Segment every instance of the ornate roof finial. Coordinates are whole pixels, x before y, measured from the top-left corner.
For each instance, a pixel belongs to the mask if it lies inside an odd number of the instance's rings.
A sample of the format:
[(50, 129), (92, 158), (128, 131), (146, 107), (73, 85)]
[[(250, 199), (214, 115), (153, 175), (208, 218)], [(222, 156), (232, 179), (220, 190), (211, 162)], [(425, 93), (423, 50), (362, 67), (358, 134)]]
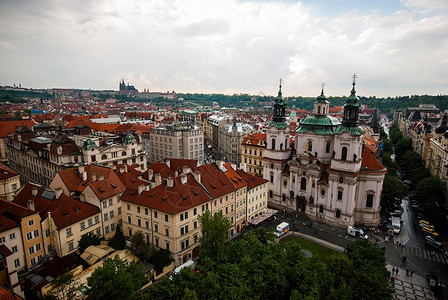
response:
[(323, 81), (321, 85), (322, 85), (322, 88), (321, 95), (324, 95), (324, 90), (325, 84)]
[(356, 78), (358, 77), (355, 72), (352, 76), (353, 80), (353, 84), (352, 82), (353, 86), (356, 84)]

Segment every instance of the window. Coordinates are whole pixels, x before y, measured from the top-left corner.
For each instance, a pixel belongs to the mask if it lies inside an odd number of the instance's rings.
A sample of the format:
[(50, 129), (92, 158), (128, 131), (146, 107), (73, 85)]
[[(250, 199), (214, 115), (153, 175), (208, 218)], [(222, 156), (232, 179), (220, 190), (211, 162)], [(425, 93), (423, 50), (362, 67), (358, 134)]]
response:
[(29, 220), (28, 222), (28, 226), (33, 226), (34, 224), (34, 220)]
[(18, 247), (17, 246), (13, 246), (11, 249), (12, 252), (14, 253), (18, 252)]
[(9, 236), (10, 240), (16, 239), (15, 238), (15, 233), (11, 233)]
[(319, 208), (319, 213), (323, 213), (324, 212), (324, 208), (321, 204)]
[(98, 227), (98, 229), (96, 229), (96, 234), (99, 238), (101, 235), (101, 231)]
[(272, 198), (273, 196), (273, 192), (271, 189), (269, 192), (269, 198)]
[(108, 221), (108, 215), (106, 212), (104, 215), (104, 221)]
[(35, 245), (36, 252), (41, 250), (41, 246), (39, 242), (38, 244)]
[(341, 177), (339, 177), (339, 183), (341, 183), (341, 185), (344, 181), (344, 179), (341, 175)]
[(149, 228), (149, 221), (145, 220), (145, 226), (148, 230)]
[(111, 199), (113, 198), (109, 199), (109, 206), (112, 206), (113, 204), (113, 199)]
[(110, 225), (111, 231), (115, 231), (115, 224), (113, 223)]
[(32, 247), (29, 247), (29, 252), (30, 256), (32, 253), (33, 255), (35, 251), (34, 250), (34, 246), (30, 246)]
[(121, 207), (118, 207), (118, 215), (122, 214), (121, 213)]
[(99, 216), (95, 216), (95, 223), (99, 223)]
[(270, 183), (273, 183), (274, 181), (274, 176), (272, 175), (270, 175)]
[(158, 214), (157, 211), (154, 211), (154, 218), (157, 218)]
[(141, 211), (141, 210), (140, 206), (137, 206), (137, 213), (140, 213)]
[(348, 148), (344, 147), (343, 146), (341, 156), (341, 160), (345, 161), (347, 158), (347, 149)]
[(158, 232), (158, 224), (154, 224), (154, 231), (157, 232)]
[(194, 221), (193, 226), (194, 224), (194, 229), (198, 228), (197, 227), (197, 221)]
[(89, 220), (88, 218), (88, 225), (89, 227), (93, 225), (93, 221), (91, 217)]
[(155, 243), (156, 247), (159, 247), (159, 238), (157, 237), (155, 237)]
[(127, 204), (127, 210), (130, 211), (130, 204)]
[(343, 192), (342, 191), (338, 191), (338, 195), (337, 198), (338, 200), (342, 200)]
[(312, 149), (312, 141), (308, 141), (308, 151), (310, 151), (311, 153)]
[(73, 241), (71, 241), (68, 243), (68, 247), (69, 251), (73, 251), (74, 249), (74, 245)]
[(165, 235), (168, 236), (169, 236), (169, 228), (165, 228)]
[(105, 226), (105, 234), (107, 234), (111, 231), (109, 231), (109, 226)]
[(38, 237), (39, 235), (39, 231), (38, 230), (34, 230), (34, 237)]
[(330, 153), (330, 144), (328, 141), (326, 144), (326, 153)]
[(50, 237), (50, 230), (47, 229), (45, 232), (46, 237)]
[(84, 230), (85, 228), (85, 222), (84, 221), (80, 223), (80, 230)]
[(188, 233), (188, 225), (184, 225), (186, 226), (181, 227), (181, 235), (184, 235)]
[(372, 208), (373, 206), (374, 195), (370, 194), (368, 195), (367, 196), (366, 207)]
[(192, 237), (194, 237), (194, 243), (197, 243), (198, 241), (198, 235), (196, 234)]
[[(188, 212), (187, 210), (184, 214), (185, 219), (188, 219)], [(166, 214), (166, 222), (168, 217)]]
[(301, 178), (301, 182), (300, 186), (301, 190), (306, 190), (306, 178)]
[(36, 258), (32, 258), (30, 261), (32, 267), (33, 266), (36, 264)]
[(13, 184), (12, 186), (12, 190), (15, 191), (17, 190), (17, 184)]
[(170, 250), (170, 246), (169, 242), (166, 242), (166, 250), (170, 251), (168, 250)]
[(141, 219), (137, 219), (137, 224), (140, 228), (142, 224), (141, 222)]
[(110, 214), (110, 219), (113, 219), (114, 217), (114, 211), (110, 211), (109, 216)]
[[(91, 157), (91, 161), (94, 162), (96, 161), (96, 155), (92, 155)], [(93, 151), (93, 148), (92, 149)]]
[(314, 205), (314, 197), (312, 196), (310, 196), (309, 201), (310, 204), (313, 205)]
[(197, 208), (194, 208), (193, 211), (193, 215), (196, 216), (197, 214)]
[(72, 236), (72, 231), (71, 227), (69, 228), (67, 228), (66, 231), (66, 235), (67, 237)]
[(274, 150), (275, 150), (275, 143), (276, 143), (275, 139), (272, 139), (272, 145), (271, 149)]
[(47, 246), (47, 252), (50, 253), (53, 251), (52, 246), (51, 244)]
[(132, 219), (131, 216), (128, 215), (127, 217), (128, 223), (132, 224), (130, 223), (132, 223)]
[(283, 182), (284, 187), (288, 186), (287, 185), (287, 181), (285, 179)]
[(149, 212), (148, 208), (145, 208), (145, 215), (148, 215), (149, 213)]
[(16, 268), (20, 267), (20, 259), (18, 258), (14, 260), (14, 265)]
[(324, 196), (326, 192), (323, 188), (321, 191), (321, 195)]
[(184, 219), (184, 215), (182, 212), (180, 215), (180, 221), (183, 221)]
[(169, 215), (165, 214), (165, 222), (168, 222), (169, 218), (168, 220), (168, 216)]

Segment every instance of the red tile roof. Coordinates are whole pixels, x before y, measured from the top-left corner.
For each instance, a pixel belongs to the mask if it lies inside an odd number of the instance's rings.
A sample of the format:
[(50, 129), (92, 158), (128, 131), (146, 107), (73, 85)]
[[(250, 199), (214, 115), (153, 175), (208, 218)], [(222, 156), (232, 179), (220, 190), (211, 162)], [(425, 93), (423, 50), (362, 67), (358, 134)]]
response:
[(7, 201), (3, 199), (0, 199), (0, 214), (1, 214), (17, 222), (20, 222), (22, 218), (27, 217), (31, 215), (38, 213), (34, 211), (21, 206), (16, 204), (12, 202)]
[(240, 169), (237, 169), (236, 171), (248, 184), (248, 189), (252, 189), (263, 184), (268, 182), (269, 181), (265, 179), (251, 174), (244, 171)]
[(387, 169), (381, 164), (374, 154), (374, 151), (371, 146), (365, 144), (364, 149), (364, 150), (362, 154), (362, 170), (365, 172), (386, 173)]
[(33, 120), (16, 120), (8, 121), (10, 120), (6, 121), (0, 121), (0, 138), (4, 138), (14, 134), (16, 127), (19, 127), (24, 126), (30, 128), (37, 123)]
[(230, 193), (236, 190), (230, 181), (225, 175), (222, 170), (218, 169), (218, 167), (214, 164), (207, 164), (195, 168), (193, 168), (201, 173), (201, 183), (213, 198), (214, 199)]
[(182, 176), (173, 179), (173, 187), (168, 187), (166, 181), (163, 181), (162, 184), (148, 191), (143, 191), (139, 195), (136, 189), (128, 188), (125, 193), (121, 196), (121, 200), (148, 207), (171, 214), (175, 214), (210, 201), (211, 199), (204, 189), (198, 183), (191, 174), (187, 174), (187, 181), (184, 185), (181, 181)]
[(18, 175), (20, 174), (16, 172), (7, 166), (0, 162), (0, 180), (3, 179), (7, 179)]
[[(79, 173), (78, 168), (71, 168), (59, 171), (58, 173), (67, 188), (71, 192), (79, 192), (81, 193), (89, 186), (100, 200), (108, 198), (123, 192), (126, 188), (117, 175), (111, 168), (95, 165), (88, 165), (84, 167), (84, 169), (87, 175), (87, 180), (83, 182), (82, 175)], [(96, 181), (93, 183), (93, 174), (96, 174)], [(101, 181), (101, 176), (104, 178)]]
[(265, 142), (266, 144), (266, 140), (267, 134), (265, 133), (255, 133), (245, 136), (242, 143), (245, 144), (249, 143), (248, 142), (252, 145), (258, 145), (260, 140)]
[(18, 222), (11, 219), (4, 215), (0, 214), (0, 232), (4, 232), (13, 228), (18, 227), (20, 226)]
[(143, 177), (143, 173), (128, 165), (125, 167), (121, 165), (119, 165), (114, 171), (116, 172), (115, 173), (124, 185), (129, 188), (137, 188), (142, 185), (146, 185), (145, 186), (149, 185), (149, 182), (141, 179), (139, 179)]
[[(26, 208), (29, 200), (34, 201), (35, 210), (39, 212), (41, 220), (45, 220), (48, 216), (49, 211), (58, 228), (61, 229), (93, 216), (99, 212), (99, 209), (95, 206), (88, 203), (76, 200), (63, 194), (57, 200), (53, 193), (46, 193), (49, 195), (53, 195), (52, 200), (42, 196), (45, 190), (45, 188), (39, 186), (28, 182), (16, 197), (13, 202)], [(40, 188), (35, 197), (32, 193), (33, 188)]]
[(13, 292), (2, 286), (0, 286), (0, 300), (23, 300), (23, 298), (13, 293)]
[(242, 176), (233, 169), (229, 163), (224, 163), (224, 167), (228, 170), (225, 172), (224, 173), (231, 182), (236, 189), (239, 189), (244, 187), (248, 185), (246, 181), (244, 180)]
[(4, 244), (0, 244), (0, 254), (2, 254), (4, 258), (5, 257), (6, 257), (14, 253)]

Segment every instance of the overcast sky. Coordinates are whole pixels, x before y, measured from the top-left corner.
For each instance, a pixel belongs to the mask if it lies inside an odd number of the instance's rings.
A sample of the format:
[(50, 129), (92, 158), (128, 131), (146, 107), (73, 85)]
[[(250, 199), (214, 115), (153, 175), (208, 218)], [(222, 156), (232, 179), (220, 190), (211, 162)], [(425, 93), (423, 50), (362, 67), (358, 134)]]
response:
[(200, 0), (58, 1), (10, 1), (0, 0), (0, 85), (20, 84), (24, 87), (47, 88), (118, 89), (119, 80), (123, 79), (140, 90), (208, 93), (277, 95), (279, 78), (283, 80), (283, 96), (318, 96), (324, 81), (326, 96), (338, 96), (350, 94), (352, 73), (357, 73), (357, 95), (384, 97), (388, 96), (422, 94), (448, 94), (448, 0), (336, 0), (320, 1), (312, 0), (296, 1)]

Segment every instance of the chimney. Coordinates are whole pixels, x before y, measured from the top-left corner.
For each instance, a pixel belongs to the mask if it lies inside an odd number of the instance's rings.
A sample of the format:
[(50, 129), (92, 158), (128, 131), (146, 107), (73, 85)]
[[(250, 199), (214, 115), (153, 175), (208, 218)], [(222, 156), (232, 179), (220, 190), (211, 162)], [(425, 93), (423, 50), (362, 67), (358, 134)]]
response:
[(174, 181), (172, 177), (171, 176), (167, 178), (167, 187), (172, 188), (174, 185)]
[(63, 191), (61, 187), (59, 187), (55, 189), (55, 195), (56, 199), (59, 199)]
[(148, 180), (151, 181), (154, 175), (154, 173), (153, 169), (148, 169)]
[(138, 188), (138, 194), (140, 195), (142, 192), (143, 191), (145, 190), (145, 186), (143, 185), (139, 185)]
[(233, 170), (236, 170), (236, 164), (235, 163), (231, 163), (231, 166)]
[(187, 166), (183, 166), (182, 169), (182, 173), (185, 174), (191, 173), (191, 169)]
[(221, 160), (217, 160), (216, 163), (217, 167), (221, 170), (223, 169), (223, 161)]
[(194, 179), (199, 183), (201, 183), (201, 175), (200, 171), (195, 170), (193, 173)]
[(37, 187), (33, 187), (32, 190), (32, 196), (35, 197), (37, 196), (39, 189)]
[(83, 171), (82, 175), (82, 179), (83, 181), (87, 181), (87, 172), (85, 171)]
[(155, 186), (159, 186), (161, 184), (162, 180), (161, 175), (159, 174), (155, 174), (154, 176), (155, 182)]
[(127, 172), (128, 172), (128, 168), (127, 164), (124, 164), (124, 171)]
[(181, 184), (186, 184), (187, 182), (187, 175), (183, 174), (181, 176)]
[(239, 168), (245, 172), (246, 172), (247, 168), (247, 164), (245, 163), (240, 163), (240, 167)]
[(179, 174), (177, 169), (174, 173), (174, 177), (178, 177), (179, 175)]
[(169, 168), (171, 168), (170, 165), (170, 161), (171, 160), (167, 159), (166, 158), (165, 163)]
[(84, 171), (84, 165), (79, 165), (78, 168), (79, 174), (82, 174)]
[(120, 172), (122, 175), (125, 171), (125, 170), (123, 166), (121, 167), (120, 168)]
[(95, 173), (92, 173), (92, 182), (96, 182), (97, 178)]

